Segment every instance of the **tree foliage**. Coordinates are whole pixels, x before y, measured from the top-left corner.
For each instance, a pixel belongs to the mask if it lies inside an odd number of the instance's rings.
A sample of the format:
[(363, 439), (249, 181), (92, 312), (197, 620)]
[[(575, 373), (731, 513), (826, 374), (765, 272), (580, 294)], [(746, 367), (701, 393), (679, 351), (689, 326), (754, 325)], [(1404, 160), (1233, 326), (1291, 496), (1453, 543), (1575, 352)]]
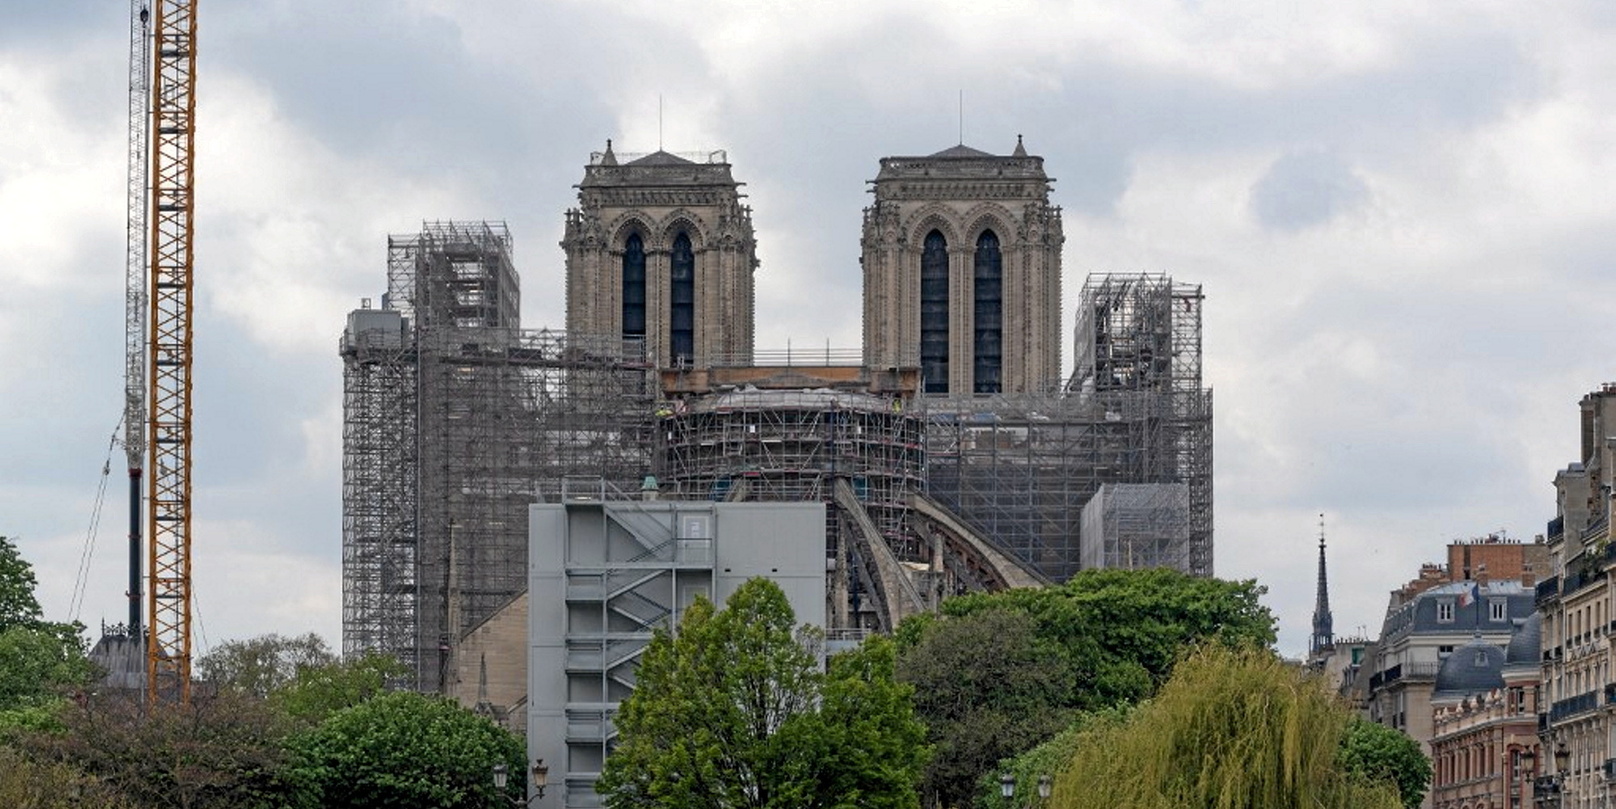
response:
[(53, 702), (61, 697), (63, 691), (84, 686), (92, 677), (93, 667), (87, 658), (83, 639), (76, 625), (40, 623), (34, 626), (14, 626), (0, 632), (0, 712), (24, 710)]
[(1033, 616), (1039, 637), (1053, 641), (1068, 653), (1083, 707), (1096, 708), (1139, 699), (1164, 682), (1184, 649), (1208, 640), (1231, 646), (1271, 647), (1276, 638), (1274, 617), (1258, 600), (1267, 591), (1253, 580), (1231, 581), (1189, 575), (1165, 567), (1145, 570), (1104, 569), (1083, 571), (1061, 586), (964, 595), (944, 602), (944, 615), (961, 616), (994, 609), (1009, 609)]
[(1341, 763), (1339, 749), (1349, 716), (1318, 683), (1266, 650), (1234, 650), (1210, 644), (1183, 660), (1157, 694), (1121, 719), (1099, 722), (1081, 734), (1074, 751), (1056, 777), (1050, 809), (1287, 809), (1304, 806), (1319, 809), (1397, 809), (1402, 805), (1394, 788), (1353, 776)]
[(190, 703), (165, 705), (161, 710), (148, 710), (136, 695), (95, 696), (69, 706), (61, 713), (62, 732), (34, 734), (26, 743), (38, 759), (66, 763), (106, 783), (139, 807), (193, 809), (262, 809), (309, 806), (302, 792), (282, 778), (286, 722), (262, 700), (227, 690), (216, 695), (194, 694)]
[(1183, 650), (1205, 641), (1238, 647), (1267, 647), (1275, 641), (1274, 618), (1258, 600), (1265, 590), (1253, 582), (1194, 577), (1168, 569), (1086, 571), (1057, 587), (962, 595), (943, 602), (941, 617), (916, 616), (899, 627), (899, 678), (916, 686), (917, 715), (928, 725), (937, 753), (926, 774), (925, 793), (947, 805), (963, 805), (971, 801), (982, 773), (1054, 736), (1078, 714), (1131, 703), (1150, 695), (1168, 676)]
[(333, 665), (338, 660), (320, 636), (312, 632), (292, 638), (273, 633), (242, 640), (226, 641), (197, 660), (199, 678), (218, 687), (239, 690), (262, 698), (294, 681), (302, 668)]
[(370, 650), (352, 659), (319, 665), (305, 665), (295, 673), (291, 681), (270, 692), (270, 702), (291, 718), (316, 725), (340, 710), (356, 706), (387, 691), (387, 683), (406, 674), (408, 669), (394, 657)]
[(1002, 760), (1035, 746), (1068, 725), (1078, 701), (1067, 660), (1055, 643), (1037, 637), (1033, 618), (1026, 613), (995, 609), (927, 623), (897, 668), (899, 678), (913, 686), (916, 713), (924, 718), (936, 750), (924, 774), (927, 793), (949, 806), (965, 804), (974, 791), (978, 777)]
[[(35, 709), (58, 700), (64, 691), (81, 687), (87, 683), (94, 670), (87, 658), (82, 626), (76, 623), (46, 622), (35, 594), (37, 582), (31, 566), (21, 555), (16, 544), (0, 535), (0, 714), (10, 715)], [(12, 724), (8, 720), (0, 719), (0, 724)]]
[(12, 809), (76, 809), (93, 806), (99, 809), (136, 809), (122, 795), (99, 781), (62, 762), (42, 762), (31, 760), (15, 748), (0, 746), (0, 805)]
[[(975, 805), (984, 809), (1017, 809), (1028, 804), (1027, 798), (1036, 794), (1040, 777), (1054, 777), (1076, 753), (1086, 733), (1093, 728), (1125, 721), (1132, 706), (1123, 706), (1095, 712), (1078, 713), (1067, 727), (1045, 742), (993, 768), (984, 770), (976, 783)], [(1002, 795), (1001, 778), (1008, 773), (1015, 782), (1012, 796), (1007, 799)]]
[(37, 580), (29, 563), (21, 557), (20, 551), (14, 541), (4, 536), (0, 536), (0, 631), (17, 626), (31, 626), (42, 619), (42, 611), (35, 595)]
[(1416, 741), (1398, 730), (1360, 719), (1354, 719), (1349, 725), (1342, 741), (1341, 760), (1346, 769), (1369, 780), (1392, 784), (1397, 788), (1406, 809), (1416, 809), (1422, 802), (1432, 779), (1432, 765)]
[[(354, 707), (338, 711), (315, 728), (295, 736), (289, 746), (295, 758), (287, 777), (311, 790), (322, 808), (361, 809), (406, 806), (434, 807), (438, 809), (479, 809), (504, 803), (492, 785), (492, 767), (503, 762), (512, 773), (526, 773), (524, 746), (518, 737), (443, 697), (407, 692), (380, 695)], [(507, 786), (507, 797), (521, 800), (526, 786), (520, 777), (512, 777)]]
[(617, 714), (618, 746), (608, 759), (598, 787), (611, 809), (710, 809), (742, 807), (866, 807), (904, 809), (917, 805), (915, 786), (926, 755), (923, 727), (914, 719), (909, 689), (893, 680), (894, 649), (890, 641), (877, 638), (861, 649), (832, 658), (824, 675), (817, 666), (818, 636), (809, 626), (797, 627), (790, 605), (777, 584), (762, 578), (746, 582), (728, 599), (723, 611), (701, 598), (686, 611), (675, 635), (659, 630), (643, 654), (636, 677), (636, 689)]

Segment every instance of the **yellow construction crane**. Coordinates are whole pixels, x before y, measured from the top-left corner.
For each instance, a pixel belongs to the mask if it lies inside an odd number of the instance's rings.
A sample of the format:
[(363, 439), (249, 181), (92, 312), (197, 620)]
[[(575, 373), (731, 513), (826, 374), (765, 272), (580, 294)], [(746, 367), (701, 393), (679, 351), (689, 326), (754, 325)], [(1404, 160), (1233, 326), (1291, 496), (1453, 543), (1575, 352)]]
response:
[(147, 700), (188, 702), (191, 676), (192, 382), (193, 212), (196, 0), (155, 0), (151, 11), (153, 68), (150, 83), (149, 310), (146, 346), (149, 376), (147, 430), (148, 576)]

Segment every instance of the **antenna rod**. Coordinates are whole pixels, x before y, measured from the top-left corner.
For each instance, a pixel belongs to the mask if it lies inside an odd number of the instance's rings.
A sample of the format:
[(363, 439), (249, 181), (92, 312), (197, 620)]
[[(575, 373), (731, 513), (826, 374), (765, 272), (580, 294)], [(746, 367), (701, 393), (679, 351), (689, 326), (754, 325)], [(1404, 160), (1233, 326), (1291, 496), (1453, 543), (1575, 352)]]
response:
[(961, 88), (958, 93), (959, 144), (963, 146), (963, 89)]
[(663, 96), (659, 92), (658, 105), (658, 151), (663, 150)]

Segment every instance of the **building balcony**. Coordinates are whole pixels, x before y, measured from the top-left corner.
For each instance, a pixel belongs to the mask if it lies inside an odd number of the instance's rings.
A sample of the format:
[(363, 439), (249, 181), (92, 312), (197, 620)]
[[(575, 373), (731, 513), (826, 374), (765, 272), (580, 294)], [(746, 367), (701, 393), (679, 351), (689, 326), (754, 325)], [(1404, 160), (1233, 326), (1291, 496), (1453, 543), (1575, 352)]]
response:
[(1602, 704), (1599, 692), (1591, 691), (1579, 695), (1555, 702), (1548, 715), (1550, 724), (1555, 724), (1583, 713), (1593, 710)]
[(1540, 606), (1559, 597), (1560, 593), (1559, 587), (1560, 581), (1559, 576), (1551, 576), (1535, 584), (1535, 603)]
[(1604, 569), (1592, 569), (1582, 568), (1567, 573), (1564, 577), (1561, 586), (1561, 596), (1569, 596), (1598, 582), (1605, 578)]

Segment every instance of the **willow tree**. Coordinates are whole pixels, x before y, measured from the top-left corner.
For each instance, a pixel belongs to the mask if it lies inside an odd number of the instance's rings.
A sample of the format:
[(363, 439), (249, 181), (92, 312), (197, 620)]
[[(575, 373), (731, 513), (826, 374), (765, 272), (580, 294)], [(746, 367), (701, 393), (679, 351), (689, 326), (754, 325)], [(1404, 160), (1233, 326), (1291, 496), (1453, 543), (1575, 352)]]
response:
[(1049, 809), (1401, 809), (1395, 788), (1348, 773), (1338, 753), (1350, 717), (1319, 684), (1269, 652), (1208, 646), (1183, 659), (1155, 698), (1122, 717), (1098, 723), (1083, 735), (1062, 772), (1057, 775)]

